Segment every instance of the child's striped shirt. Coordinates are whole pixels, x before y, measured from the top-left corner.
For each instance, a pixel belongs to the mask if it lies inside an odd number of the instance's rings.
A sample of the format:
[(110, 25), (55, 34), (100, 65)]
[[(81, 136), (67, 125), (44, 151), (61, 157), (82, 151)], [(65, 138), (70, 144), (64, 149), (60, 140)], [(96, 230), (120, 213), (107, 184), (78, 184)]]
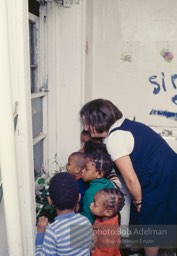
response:
[(92, 242), (92, 226), (87, 218), (78, 213), (71, 212), (66, 214), (60, 215), (56, 217), (54, 222), (49, 225), (45, 233), (38, 233), (36, 239), (36, 251), (35, 255), (38, 256), (61, 255), (60, 256), (90, 256), (90, 249)]

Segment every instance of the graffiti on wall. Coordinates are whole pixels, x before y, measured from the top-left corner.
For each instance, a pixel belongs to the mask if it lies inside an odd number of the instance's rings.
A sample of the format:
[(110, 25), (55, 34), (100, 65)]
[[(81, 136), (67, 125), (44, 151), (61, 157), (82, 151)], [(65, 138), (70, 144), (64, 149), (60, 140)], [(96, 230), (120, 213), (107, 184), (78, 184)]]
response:
[[(157, 75), (153, 75), (149, 77), (149, 81), (153, 86), (153, 94), (156, 95), (161, 93), (162, 92), (166, 92), (170, 89), (176, 90), (177, 88), (177, 74), (175, 74), (171, 75), (171, 84), (167, 86), (167, 85), (165, 82), (165, 76), (164, 72), (161, 72), (162, 78), (161, 76), (161, 80), (159, 83), (158, 77)], [(150, 115), (155, 115), (162, 116), (166, 118), (172, 119), (177, 121), (177, 113), (175, 112), (171, 112), (167, 110), (163, 110), (153, 109), (150, 111)], [(175, 94), (170, 99), (173, 104), (177, 105), (177, 94), (173, 93)]]

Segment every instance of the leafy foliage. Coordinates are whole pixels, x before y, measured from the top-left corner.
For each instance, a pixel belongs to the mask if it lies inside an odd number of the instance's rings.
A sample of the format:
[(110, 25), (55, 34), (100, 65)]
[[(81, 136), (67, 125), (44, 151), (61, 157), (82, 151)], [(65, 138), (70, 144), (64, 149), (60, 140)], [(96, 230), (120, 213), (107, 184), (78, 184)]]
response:
[(54, 172), (50, 175), (46, 174), (43, 169), (41, 175), (38, 177), (36, 177), (35, 184), (35, 190), (36, 208), (36, 215), (37, 219), (41, 216), (46, 216), (51, 224), (53, 222), (55, 217), (56, 217), (56, 211), (54, 206), (49, 204), (48, 201), (49, 192), (48, 191), (50, 180), (55, 174), (60, 172), (64, 172), (66, 171), (66, 167), (65, 165), (63, 166), (59, 165), (58, 161), (57, 160), (57, 153), (54, 158), (55, 160), (54, 162), (56, 167)]

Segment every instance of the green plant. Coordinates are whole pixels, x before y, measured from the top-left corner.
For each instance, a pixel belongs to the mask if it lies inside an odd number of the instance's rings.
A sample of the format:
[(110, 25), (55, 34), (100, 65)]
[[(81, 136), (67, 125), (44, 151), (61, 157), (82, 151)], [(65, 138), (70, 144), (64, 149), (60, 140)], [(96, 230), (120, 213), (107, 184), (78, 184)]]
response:
[(56, 215), (55, 208), (51, 205), (48, 204), (48, 198), (49, 194), (48, 193), (49, 181), (49, 177), (46, 176), (48, 175), (43, 174), (42, 176), (37, 178), (35, 182), (35, 190), (36, 208), (36, 216), (37, 218), (41, 216), (46, 216), (49, 220), (49, 222), (52, 222)]
[(64, 165), (60, 165), (57, 159), (57, 153), (54, 157), (55, 170), (53, 171), (51, 175), (45, 173), (45, 172), (43, 169), (40, 176), (36, 178), (35, 183), (35, 190), (36, 208), (36, 217), (38, 218), (41, 216), (46, 216), (49, 220), (50, 223), (54, 221), (54, 219), (56, 216), (56, 211), (54, 206), (53, 205), (49, 205), (48, 201), (48, 197), (49, 195), (48, 191), (50, 180), (56, 173), (58, 173), (66, 171), (66, 166)]

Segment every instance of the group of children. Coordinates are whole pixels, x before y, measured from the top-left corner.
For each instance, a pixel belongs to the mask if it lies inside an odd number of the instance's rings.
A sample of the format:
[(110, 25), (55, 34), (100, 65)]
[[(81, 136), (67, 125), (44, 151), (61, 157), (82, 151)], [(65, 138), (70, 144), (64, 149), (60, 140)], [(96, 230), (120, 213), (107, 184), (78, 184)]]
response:
[(49, 188), (49, 203), (56, 207), (57, 216), (54, 222), (48, 225), (48, 219), (45, 217), (40, 217), (37, 223), (36, 250), (36, 256), (45, 255), (85, 256), (89, 255), (96, 256), (117, 256), (121, 255), (119, 250), (120, 238), (118, 230), (120, 222), (120, 213), (125, 203), (125, 197), (118, 185), (113, 163), (110, 157), (107, 153), (103, 143), (89, 139), (84, 144), (81, 150), (73, 153), (68, 157), (67, 172), (56, 174), (51, 180)]

